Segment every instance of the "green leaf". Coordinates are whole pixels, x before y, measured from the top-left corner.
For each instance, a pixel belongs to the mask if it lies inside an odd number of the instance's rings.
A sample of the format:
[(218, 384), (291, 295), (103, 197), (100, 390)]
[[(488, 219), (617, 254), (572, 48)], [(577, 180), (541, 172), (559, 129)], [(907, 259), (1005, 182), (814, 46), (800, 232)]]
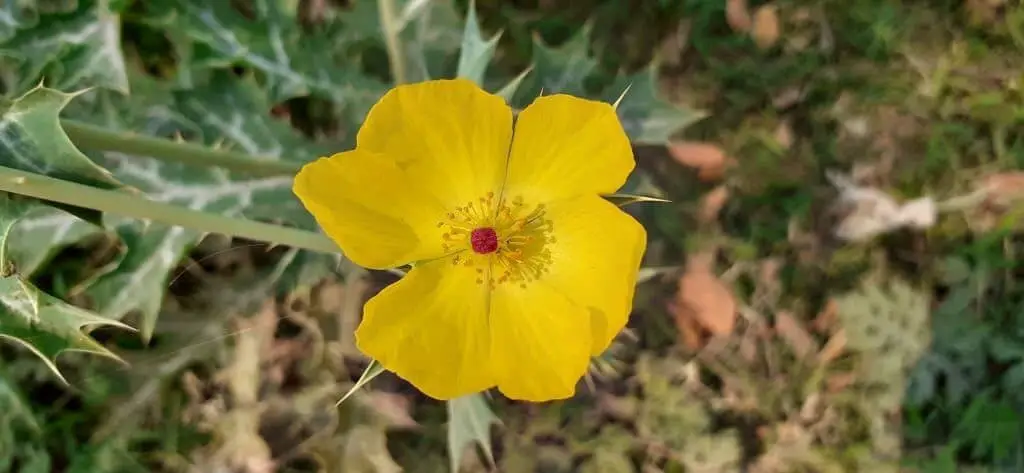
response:
[(594, 71), (598, 64), (597, 60), (591, 55), (590, 44), (590, 27), (588, 23), (577, 34), (558, 47), (551, 47), (545, 44), (539, 36), (535, 36), (533, 47), (533, 69), (519, 89), (514, 104), (520, 107), (527, 105), (541, 94), (563, 93), (585, 97), (585, 81)]
[(272, 103), (277, 103), (292, 98), (311, 94), (347, 107), (350, 116), (361, 119), (386, 89), (385, 84), (364, 75), (351, 65), (357, 62), (343, 54), (330, 36), (312, 33), (303, 34), (296, 17), (297, 2), (282, 2), (270, 0), (254, 0), (251, 4), (253, 18), (248, 18), (238, 11), (231, 2), (213, 2), (202, 0), (153, 0), (145, 3), (147, 21), (155, 26), (180, 32), (183, 37), (196, 43), (190, 66), (219, 68), (230, 65), (243, 65), (261, 73)]
[(55, 364), (56, 356), (67, 350), (87, 352), (119, 360), (119, 358), (83, 332), (83, 328), (106, 325), (131, 330), (128, 326), (74, 306), (43, 292), (17, 274), (10, 271), (17, 263), (10, 260), (6, 250), (11, 228), (36, 204), (32, 201), (0, 193), (0, 267), (5, 269), (4, 275), (0, 277), (0, 338), (19, 343), (40, 357), (61, 380), (66, 382)]
[(33, 275), (61, 249), (103, 232), (101, 227), (78, 218), (67, 212), (51, 206), (39, 204), (33, 206), (17, 222), (12, 229), (6, 250), (10, 260), (16, 262), (18, 272), (27, 277)]
[(38, 20), (38, 15), (33, 7), (35, 2), (31, 0), (5, 0), (0, 6), (0, 43), (6, 42), (16, 34), (17, 30), (29, 28), (35, 25)]
[[(77, 94), (67, 94), (56, 90), (38, 86), (13, 101), (0, 101), (0, 165), (66, 180), (103, 188), (119, 188), (124, 187), (109, 172), (91, 160), (75, 147), (60, 126), (59, 117), (62, 110)], [(86, 220), (95, 222), (99, 220), (99, 212), (61, 205), (61, 207)]]
[(0, 82), (5, 90), (19, 92), (31, 88), (39, 77), (45, 77), (49, 86), (61, 90), (69, 90), (96, 86), (127, 93), (129, 89), (124, 58), (121, 49), (120, 34), (121, 28), (119, 16), (111, 10), (107, 0), (81, 0), (71, 4), (72, 10), (40, 15), (29, 7), (33, 2), (14, 0), (6, 2), (0, 11), (0, 64), (13, 71), (11, 75), (0, 74)]
[(475, 393), (447, 401), (448, 419), (448, 449), (452, 473), (456, 473), (467, 448), (476, 444), (480, 445), (488, 461), (493, 465), (494, 461), (491, 442), (490, 429), (492, 425), (500, 425), (500, 421), (489, 408), (485, 399), (481, 393)]
[(79, 94), (66, 94), (57, 90), (38, 86), (13, 101), (0, 102), (0, 162), (5, 166), (62, 179), (105, 188), (116, 188), (122, 186), (109, 172), (95, 163), (77, 149), (60, 127), (59, 116), (63, 108)]
[(644, 69), (633, 75), (617, 77), (602, 95), (602, 99), (610, 103), (618, 103), (616, 110), (625, 130), (634, 143), (648, 145), (665, 145), (671, 137), (688, 126), (706, 117), (705, 112), (678, 106), (662, 99), (657, 88), (657, 65), (653, 63)]
[(498, 42), (501, 36), (500, 32), (485, 40), (482, 36), (476, 13), (475, 0), (471, 0), (466, 17), (463, 33), (457, 70), (457, 76), (469, 79), (478, 84), (483, 84), (486, 71), (493, 57)]
[[(266, 98), (252, 80), (214, 73), (210, 83), (198, 89), (151, 96), (156, 103), (139, 103), (141, 96), (129, 101), (109, 96), (100, 110), (82, 112), (106, 119), (105, 126), (157, 136), (171, 136), (178, 132), (195, 137), (210, 145), (234, 146), (255, 155), (285, 157), (299, 161), (310, 160), (325, 151), (309, 144), (294, 130), (269, 116)], [(310, 229), (315, 228), (315, 223), (291, 192), (291, 176), (256, 178), (233, 175), (219, 168), (204, 169), (114, 153), (106, 153), (99, 158), (117, 177), (141, 189), (149, 199), (226, 215), (275, 220)], [(97, 278), (87, 290), (101, 314), (117, 319), (136, 310), (140, 316), (140, 330), (145, 340), (152, 334), (172, 272), (187, 252), (202, 238), (203, 234), (191, 230), (111, 217), (105, 224), (115, 230), (128, 248), (115, 269)]]

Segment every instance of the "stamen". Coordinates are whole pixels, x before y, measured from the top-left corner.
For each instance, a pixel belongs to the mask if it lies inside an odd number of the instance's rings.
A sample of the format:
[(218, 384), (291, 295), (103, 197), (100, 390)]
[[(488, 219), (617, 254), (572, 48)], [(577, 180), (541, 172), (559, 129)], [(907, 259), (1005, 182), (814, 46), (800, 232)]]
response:
[(550, 245), (555, 240), (552, 236), (553, 222), (545, 218), (546, 209), (542, 204), (531, 208), (519, 197), (496, 201), (493, 192), (471, 201), (448, 212), (438, 226), (441, 231), (442, 248), (448, 254), (454, 253), (453, 265), (475, 269), (477, 283), (495, 287), (500, 284), (513, 283), (523, 287), (547, 273), (552, 260)]

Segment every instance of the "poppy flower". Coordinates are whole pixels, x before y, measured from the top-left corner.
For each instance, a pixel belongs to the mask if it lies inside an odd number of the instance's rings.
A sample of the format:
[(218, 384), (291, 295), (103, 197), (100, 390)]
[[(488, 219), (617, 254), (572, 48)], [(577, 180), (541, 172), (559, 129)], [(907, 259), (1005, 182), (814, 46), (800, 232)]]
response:
[(571, 397), (591, 358), (605, 350), (627, 321), (646, 238), (642, 225), (600, 195), (617, 191), (635, 166), (630, 143), (611, 105), (566, 95), (541, 96), (515, 116), (505, 101), (463, 78), (401, 85), (386, 93), (370, 111), (358, 133), (355, 149), (307, 163), (295, 178), (294, 191), (325, 232), (354, 263), (373, 270), (412, 265), (410, 272), (367, 302), (356, 336), (357, 348), (429, 396), (445, 400), (495, 387), (508, 398), (535, 402)]

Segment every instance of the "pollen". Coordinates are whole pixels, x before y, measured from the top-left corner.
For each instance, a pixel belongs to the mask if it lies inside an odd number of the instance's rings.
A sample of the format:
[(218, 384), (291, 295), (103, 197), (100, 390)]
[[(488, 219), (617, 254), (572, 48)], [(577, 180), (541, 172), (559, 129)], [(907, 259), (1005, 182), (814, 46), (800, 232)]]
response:
[(438, 225), (442, 232), (442, 246), (445, 252), (455, 255), (452, 262), (456, 265), (476, 268), (478, 283), (493, 287), (503, 284), (514, 284), (523, 287), (539, 278), (548, 271), (552, 258), (548, 243), (554, 243), (552, 221), (547, 219), (544, 205), (529, 206), (519, 197), (509, 197), (499, 198), (491, 192), (484, 196), (452, 209)]
[(471, 246), (474, 251), (479, 254), (487, 254), (492, 253), (498, 250), (499, 244), (497, 232), (493, 228), (487, 227), (475, 228), (471, 233), (470, 238)]

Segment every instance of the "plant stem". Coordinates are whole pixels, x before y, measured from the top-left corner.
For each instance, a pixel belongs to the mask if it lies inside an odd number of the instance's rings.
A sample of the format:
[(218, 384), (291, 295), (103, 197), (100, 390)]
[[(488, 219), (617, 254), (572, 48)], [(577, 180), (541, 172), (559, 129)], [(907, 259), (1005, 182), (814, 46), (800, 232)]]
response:
[(404, 54), (399, 39), (400, 30), (396, 20), (396, 12), (394, 0), (378, 0), (378, 7), (379, 19), (384, 37), (385, 43), (393, 80), (397, 84), (403, 84), (406, 80), (406, 76)]
[(72, 205), (144, 220), (150, 220), (200, 231), (217, 233), (303, 249), (332, 254), (340, 253), (340, 249), (324, 234), (239, 218), (228, 217), (149, 200), (142, 196), (119, 191), (106, 190), (0, 166), (0, 190), (65, 204)]
[(140, 135), (129, 132), (120, 132), (72, 120), (62, 119), (61, 124), (64, 130), (76, 146), (97, 151), (111, 151), (146, 156), (162, 160), (203, 167), (217, 166), (259, 177), (265, 177), (296, 174), (301, 167), (301, 164), (281, 161), (271, 157), (259, 158), (247, 154), (213, 149), (200, 145)]

